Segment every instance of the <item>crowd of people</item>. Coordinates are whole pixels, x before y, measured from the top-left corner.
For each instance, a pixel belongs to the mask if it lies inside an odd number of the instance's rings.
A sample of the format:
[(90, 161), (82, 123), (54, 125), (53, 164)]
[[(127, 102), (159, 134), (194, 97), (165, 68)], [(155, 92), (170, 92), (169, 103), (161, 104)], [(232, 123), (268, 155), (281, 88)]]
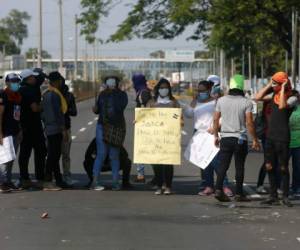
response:
[[(269, 83), (251, 99), (246, 94), (244, 87), (244, 77), (236, 74), (231, 78), (228, 91), (222, 91), (220, 77), (211, 74), (206, 80), (200, 81), (194, 92), (194, 97), (190, 105), (183, 107), (182, 127), (184, 118), (194, 118), (194, 133), (209, 133), (214, 136), (215, 144), (220, 149), (217, 155), (201, 173), (202, 181), (199, 196), (214, 196), (218, 201), (227, 202), (233, 197), (238, 202), (250, 201), (243, 190), (249, 135), (254, 150), (260, 150), (261, 144), (264, 152), (264, 161), (260, 169), (256, 192), (263, 194), (268, 192), (263, 184), (268, 172), (270, 183), (269, 198), (261, 203), (271, 205), (279, 204), (280, 200), (278, 194), (282, 194), (282, 205), (292, 206), (289, 199), (290, 189), (289, 159), (292, 158), (292, 181), (291, 190), (294, 195), (300, 194), (300, 97), (297, 91), (293, 90), (287, 74), (283, 72), (278, 72), (272, 76)], [(56, 71), (46, 75), (41, 68), (23, 70), (20, 74), (10, 73), (5, 78), (5, 87), (0, 93), (0, 145), (5, 137), (12, 136), (16, 153), (20, 147), (18, 159), (20, 171), (19, 185), (15, 185), (12, 180), (12, 171), (13, 161), (0, 165), (0, 187), (2, 192), (20, 189), (40, 188), (46, 191), (55, 191), (72, 188), (70, 155), (71, 141), (71, 116), (78, 115), (74, 95), (70, 93), (62, 75)], [(99, 116), (96, 128), (96, 137), (86, 152), (85, 167), (90, 179), (89, 188), (100, 192), (105, 189), (101, 175), (108, 164), (112, 172), (112, 190), (118, 191), (122, 188), (119, 182), (119, 170), (123, 169), (123, 188), (132, 188), (129, 180), (131, 164), (123, 144), (126, 136), (126, 124), (124, 112), (128, 103), (127, 93), (120, 89), (120, 78), (111, 75), (104, 80), (104, 87), (98, 96), (92, 111)], [(136, 92), (136, 107), (151, 108), (180, 108), (180, 104), (173, 95), (170, 82), (162, 77), (152, 91), (148, 88), (146, 77), (142, 74), (135, 74), (132, 79), (133, 87)], [(173, 165), (152, 165), (154, 176), (149, 184), (156, 187), (155, 195), (171, 195), (174, 170)], [(235, 159), (235, 177), (236, 185), (235, 192), (232, 191), (227, 175), (233, 155)], [(138, 163), (135, 183), (145, 183), (145, 165)], [(30, 178), (28, 167), (32, 150), (34, 151), (35, 183)], [(257, 113), (255, 119), (253, 113), (253, 101), (263, 103), (262, 111)], [(42, 93), (41, 86), (46, 84), (47, 88)], [(61, 157), (63, 167), (61, 172), (60, 165)], [(218, 177), (214, 184), (215, 172)]]

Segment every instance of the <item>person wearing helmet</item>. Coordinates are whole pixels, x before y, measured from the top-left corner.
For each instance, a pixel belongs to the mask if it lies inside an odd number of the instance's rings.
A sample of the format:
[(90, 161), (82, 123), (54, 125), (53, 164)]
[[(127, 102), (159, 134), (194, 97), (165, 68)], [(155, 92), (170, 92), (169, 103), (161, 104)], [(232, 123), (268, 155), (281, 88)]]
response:
[[(19, 76), (15, 73), (11, 73), (6, 76), (5, 81), (5, 89), (0, 91), (0, 143), (2, 146), (4, 137), (12, 136), (14, 145), (15, 151), (17, 151), (20, 141), (20, 112), (21, 96), (19, 93), (19, 89), (21, 80)], [(16, 188), (12, 181), (12, 169), (14, 160), (1, 165), (0, 166), (0, 192), (7, 192), (11, 190)]]
[(41, 95), (40, 86), (41, 82), (38, 82), (39, 73), (34, 71), (31, 69), (25, 69), (20, 74), (22, 82), (21, 81), (20, 93), (22, 97), (21, 108), (21, 118), (20, 118), (23, 135), (23, 139), (20, 146), (19, 162), (20, 174), (20, 187), (26, 189), (31, 188), (36, 186), (31, 180), (29, 176), (28, 166), (32, 150), (34, 150), (35, 177), (38, 182), (38, 187), (41, 187), (44, 178), (46, 151), (45, 138), (41, 118)]
[[(252, 147), (256, 150), (260, 148), (254, 127), (252, 112), (253, 106), (252, 102), (244, 96), (244, 77), (241, 75), (234, 75), (230, 81), (230, 87), (229, 94), (218, 99), (214, 116), (214, 125), (215, 145), (220, 147), (219, 157), (220, 161), (219, 170), (217, 176), (215, 198), (222, 202), (229, 202), (230, 198), (223, 192), (223, 184), (226, 173), (230, 166), (232, 155), (235, 159), (236, 175), (236, 191), (235, 200), (241, 202), (250, 201), (245, 195), (243, 191), (244, 172), (245, 162), (248, 152), (248, 142), (247, 129), (253, 139)], [(223, 121), (220, 123), (220, 118)]]

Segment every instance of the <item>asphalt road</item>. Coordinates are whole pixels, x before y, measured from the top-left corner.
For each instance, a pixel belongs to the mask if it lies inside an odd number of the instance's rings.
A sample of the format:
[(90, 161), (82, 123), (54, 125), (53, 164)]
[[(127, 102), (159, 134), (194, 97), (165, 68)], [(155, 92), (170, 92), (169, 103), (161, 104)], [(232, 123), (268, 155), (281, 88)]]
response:
[[(109, 190), (101, 192), (92, 191), (81, 188), (87, 181), (82, 165), (85, 151), (89, 143), (95, 134), (96, 116), (91, 112), (92, 100), (79, 103), (79, 116), (73, 119), (72, 171), (77, 189), (58, 192), (24, 191), (0, 195), (0, 250), (51, 250), (55, 249), (90, 250), (100, 249), (109, 250), (174, 249), (203, 249), (207, 250), (218, 249), (226, 250), (279, 249), (300, 250), (300, 204), (298, 200), (294, 201), (295, 206), (291, 209), (279, 206), (274, 208), (263, 207), (259, 206), (259, 200), (265, 197), (253, 196), (258, 200), (243, 204), (234, 203), (222, 204), (211, 197), (204, 198), (197, 195), (200, 179), (199, 169), (183, 160), (182, 166), (175, 168), (174, 190), (176, 194), (169, 196), (155, 196), (152, 190), (144, 185), (136, 185), (135, 190), (115, 192)], [(250, 153), (247, 161), (246, 172), (246, 190), (249, 195), (254, 195), (254, 185), (262, 158), (261, 153)], [(128, 132), (126, 140), (126, 147), (132, 157), (133, 119), (134, 103), (132, 98), (126, 114)], [(183, 148), (187, 145), (192, 129), (192, 121), (186, 119), (183, 135)], [(110, 185), (110, 173), (104, 175), (105, 183)], [(43, 212), (48, 212), (49, 218), (44, 220), (40, 217)], [(229, 178), (233, 181), (234, 169), (230, 168)], [(150, 167), (147, 171), (148, 179), (151, 179), (152, 171)]]

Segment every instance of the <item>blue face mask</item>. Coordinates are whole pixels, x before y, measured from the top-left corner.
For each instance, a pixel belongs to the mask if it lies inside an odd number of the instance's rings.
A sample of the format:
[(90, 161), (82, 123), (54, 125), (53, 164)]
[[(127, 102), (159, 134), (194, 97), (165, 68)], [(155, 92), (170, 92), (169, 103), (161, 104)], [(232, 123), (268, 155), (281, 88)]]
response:
[(20, 84), (18, 83), (12, 83), (10, 84), (10, 88), (13, 92), (17, 92), (19, 90)]
[(210, 96), (209, 92), (200, 92), (197, 97), (197, 101), (200, 102), (202, 102), (208, 99)]

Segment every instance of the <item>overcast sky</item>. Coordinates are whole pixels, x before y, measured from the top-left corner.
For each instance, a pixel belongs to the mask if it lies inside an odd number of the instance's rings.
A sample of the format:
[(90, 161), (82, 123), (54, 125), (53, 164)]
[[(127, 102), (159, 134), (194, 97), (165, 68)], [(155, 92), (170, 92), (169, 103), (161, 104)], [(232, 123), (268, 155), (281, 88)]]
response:
[[(105, 45), (101, 45), (100, 50), (100, 54), (106, 56), (148, 56), (150, 52), (160, 49), (199, 49), (201, 45), (199, 41), (186, 41), (187, 33), (182, 36), (177, 38), (172, 41), (154, 40), (140, 40), (136, 39), (120, 43), (113, 43)], [(59, 57), (59, 27), (58, 4), (58, 0), (43, 0), (43, 26), (44, 32), (43, 45), (43, 49), (47, 50), (53, 57)], [(23, 52), (32, 47), (37, 47), (38, 39), (38, 0), (0, 0), (0, 18), (7, 16), (10, 10), (16, 8), (21, 11), (27, 11), (32, 18), (28, 24), (29, 36), (24, 42), (22, 50)], [(74, 58), (74, 32), (75, 28), (74, 19), (75, 14), (79, 15), (81, 11), (80, 0), (63, 0), (63, 13), (64, 35), (64, 42), (65, 58)], [(126, 17), (130, 8), (128, 4), (133, 3), (137, 0), (122, 0), (120, 4), (113, 8), (109, 16), (101, 21), (99, 30), (97, 36), (103, 39), (108, 38), (117, 29), (117, 25), (121, 23)], [(79, 56), (82, 56), (85, 45), (83, 37), (81, 37), (79, 43)], [(89, 55), (93, 51), (88, 47)]]

